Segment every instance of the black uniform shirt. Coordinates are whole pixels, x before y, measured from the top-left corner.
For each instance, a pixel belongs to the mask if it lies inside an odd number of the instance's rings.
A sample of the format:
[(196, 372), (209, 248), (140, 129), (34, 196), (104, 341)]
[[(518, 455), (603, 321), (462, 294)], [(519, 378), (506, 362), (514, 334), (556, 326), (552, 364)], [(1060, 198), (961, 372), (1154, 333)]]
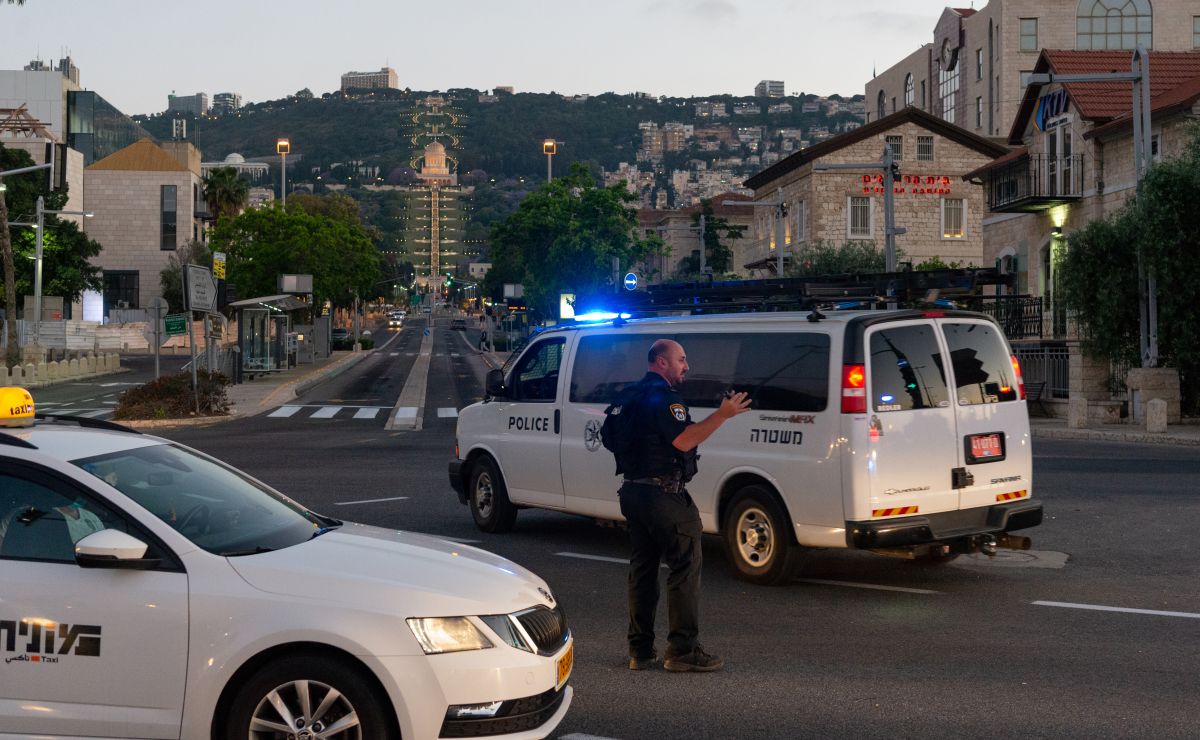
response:
[(648, 477), (669, 476), (680, 470), (682, 454), (671, 444), (692, 422), (688, 408), (677, 390), (670, 386), (662, 376), (654, 372), (648, 372), (640, 382), (647, 390), (641, 400), (642, 417), (638, 420), (645, 438), (645, 449), (642, 457), (643, 469), (638, 475)]

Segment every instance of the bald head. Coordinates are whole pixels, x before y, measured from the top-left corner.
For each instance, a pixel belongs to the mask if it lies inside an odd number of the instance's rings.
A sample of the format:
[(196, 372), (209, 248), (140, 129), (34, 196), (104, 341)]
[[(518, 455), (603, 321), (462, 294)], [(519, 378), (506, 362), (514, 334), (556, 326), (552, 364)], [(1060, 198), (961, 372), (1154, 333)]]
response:
[(683, 380), (689, 368), (683, 347), (677, 342), (667, 339), (658, 339), (652, 345), (648, 353), (648, 371), (658, 373), (673, 387), (677, 387)]

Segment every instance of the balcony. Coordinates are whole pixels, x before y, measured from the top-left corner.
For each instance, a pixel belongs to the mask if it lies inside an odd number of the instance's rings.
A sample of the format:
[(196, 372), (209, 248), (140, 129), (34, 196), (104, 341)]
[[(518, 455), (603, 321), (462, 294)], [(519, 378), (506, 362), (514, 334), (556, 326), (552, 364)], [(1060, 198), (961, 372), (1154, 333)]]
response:
[(995, 212), (1037, 212), (1078, 200), (1083, 192), (1083, 168), (1081, 155), (1053, 156), (1027, 154), (985, 173), (985, 184), (989, 208)]

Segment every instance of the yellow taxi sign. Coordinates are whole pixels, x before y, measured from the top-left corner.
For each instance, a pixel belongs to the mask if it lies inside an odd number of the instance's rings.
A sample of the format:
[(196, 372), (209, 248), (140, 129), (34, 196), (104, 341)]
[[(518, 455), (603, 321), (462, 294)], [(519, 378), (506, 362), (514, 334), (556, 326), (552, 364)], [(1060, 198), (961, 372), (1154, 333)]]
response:
[(35, 419), (35, 408), (32, 396), (26, 389), (19, 387), (0, 387), (0, 426), (7, 427), (22, 427), (31, 426)]

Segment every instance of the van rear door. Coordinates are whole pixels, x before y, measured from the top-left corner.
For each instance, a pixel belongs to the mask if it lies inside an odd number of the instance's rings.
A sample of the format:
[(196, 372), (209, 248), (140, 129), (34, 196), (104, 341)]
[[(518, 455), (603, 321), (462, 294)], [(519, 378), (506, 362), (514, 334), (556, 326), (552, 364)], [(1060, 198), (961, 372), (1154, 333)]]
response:
[(960, 466), (971, 476), (959, 490), (959, 508), (973, 508), (1030, 497), (1032, 462), (1028, 413), (1012, 353), (1000, 329), (986, 318), (948, 317), (937, 320), (945, 339), (950, 360), (952, 379), (952, 398), (958, 432), (957, 452)]
[(867, 466), (870, 483), (870, 510), (852, 512), (852, 518), (866, 514), (870, 520), (952, 511), (959, 507), (959, 491), (954, 487), (953, 468), (960, 466), (955, 412), (949, 392), (946, 371), (942, 362), (943, 346), (933, 319), (885, 321), (871, 326), (865, 334), (867, 395), (869, 433)]

